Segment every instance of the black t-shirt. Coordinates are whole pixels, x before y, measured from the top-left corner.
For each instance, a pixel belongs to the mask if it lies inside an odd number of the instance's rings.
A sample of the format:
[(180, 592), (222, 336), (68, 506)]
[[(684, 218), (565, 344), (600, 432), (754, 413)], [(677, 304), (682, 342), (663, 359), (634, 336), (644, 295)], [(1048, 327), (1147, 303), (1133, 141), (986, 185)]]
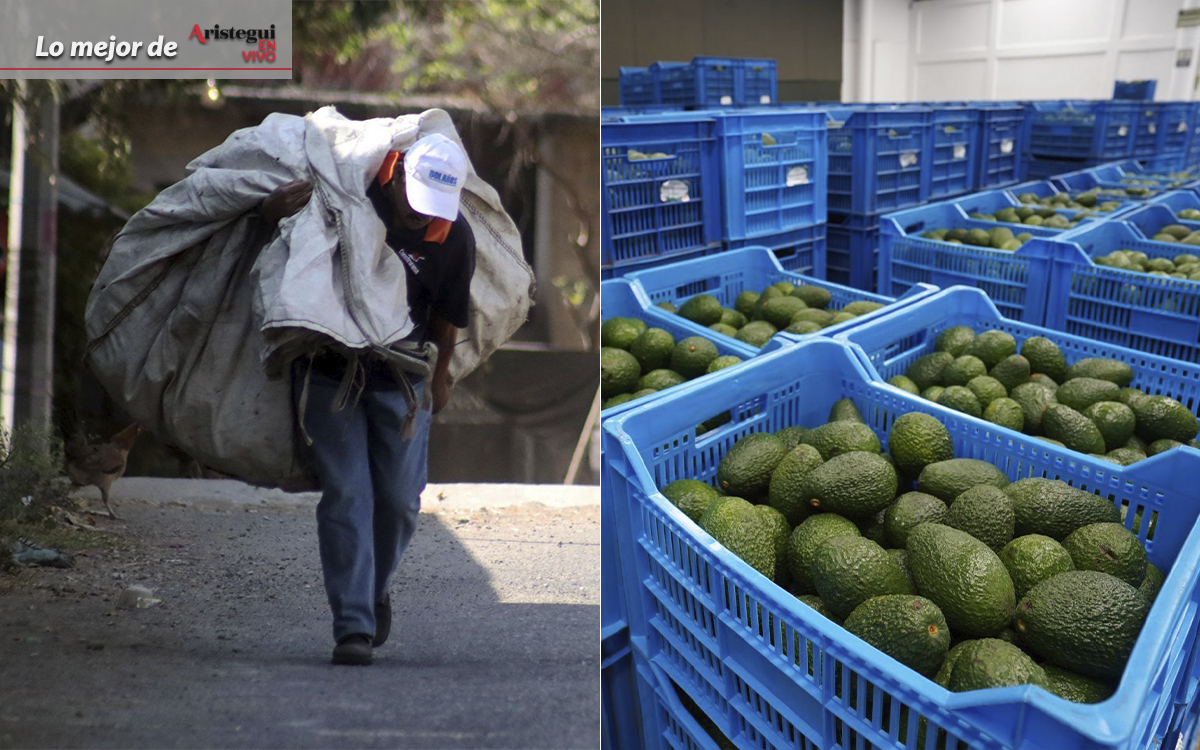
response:
[(475, 266), (475, 239), (467, 220), (460, 214), (452, 224), (447, 236), (442, 243), (426, 241), (426, 228), (415, 231), (393, 226), (394, 208), (391, 199), (377, 183), (373, 182), (367, 193), (387, 229), (386, 242), (406, 266), (407, 294), (414, 330), (405, 340), (425, 341), (431, 316), (435, 315), (461, 329), (469, 324), (469, 290)]
[[(425, 240), (427, 229), (414, 231), (393, 226), (394, 209), (391, 199), (374, 181), (366, 193), (387, 228), (386, 242), (406, 266), (407, 296), (414, 329), (404, 340), (423, 343), (427, 338), (431, 313), (459, 328), (465, 328), (469, 322), (469, 291), (475, 265), (475, 243), (473, 233), (466, 219), (461, 215), (453, 222), (446, 238), (441, 243)], [(346, 360), (336, 352), (326, 351), (313, 358), (313, 370), (338, 380), (344, 375)], [(367, 369), (372, 387), (386, 390), (399, 387), (389, 369), (381, 362), (369, 360), (362, 363)], [(416, 383), (416, 376), (409, 376)]]

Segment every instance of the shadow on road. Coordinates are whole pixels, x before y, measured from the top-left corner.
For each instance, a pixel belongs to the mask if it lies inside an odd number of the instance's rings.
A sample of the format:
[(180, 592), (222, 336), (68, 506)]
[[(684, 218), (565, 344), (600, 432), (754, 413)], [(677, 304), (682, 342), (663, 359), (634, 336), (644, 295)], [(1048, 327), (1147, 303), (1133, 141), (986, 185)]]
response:
[[(590, 748), (599, 744), (599, 627), (598, 518), (580, 520), (578, 511), (516, 509), (448, 515), (425, 514), (392, 586), (396, 609), (395, 640), (378, 650), (371, 668), (329, 666), (332, 643), (311, 509), (194, 508), (130, 505), (126, 529), (147, 545), (142, 555), (84, 557), (75, 571), (39, 571), (31, 581), (0, 599), (0, 747), (259, 747)], [(134, 582), (153, 588), (164, 604), (146, 610), (113, 610), (117, 593)]]

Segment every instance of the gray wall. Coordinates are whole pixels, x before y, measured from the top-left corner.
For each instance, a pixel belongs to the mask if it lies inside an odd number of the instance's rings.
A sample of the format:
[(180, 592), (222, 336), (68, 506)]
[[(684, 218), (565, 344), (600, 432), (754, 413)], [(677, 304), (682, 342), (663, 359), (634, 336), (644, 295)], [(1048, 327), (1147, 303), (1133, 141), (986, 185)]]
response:
[(839, 100), (842, 71), (843, 0), (604, 0), (602, 19), (601, 104), (619, 105), (618, 70), (624, 66), (645, 67), (658, 60), (690, 61), (696, 55), (774, 58), (777, 62), (780, 101)]

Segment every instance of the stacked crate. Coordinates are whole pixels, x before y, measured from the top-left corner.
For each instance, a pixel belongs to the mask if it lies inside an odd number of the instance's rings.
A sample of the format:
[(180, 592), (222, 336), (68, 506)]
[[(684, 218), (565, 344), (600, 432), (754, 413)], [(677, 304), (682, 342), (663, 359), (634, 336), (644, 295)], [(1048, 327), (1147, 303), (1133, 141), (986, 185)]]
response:
[(930, 193), (934, 168), (934, 110), (926, 107), (901, 105), (829, 107), (829, 163), (826, 279), (867, 291), (875, 291), (880, 220), (883, 214), (927, 202)]
[(826, 119), (823, 111), (810, 109), (759, 109), (716, 113), (721, 168), (722, 206), (722, 239), (727, 250), (759, 245), (769, 247), (786, 270), (825, 278), (826, 244), (825, 235), (828, 167)]
[(680, 257), (690, 257), (720, 250), (720, 194), (715, 121), (701, 117), (685, 121), (641, 122), (633, 123), (616, 119), (601, 124), (602, 173), (601, 260), (602, 278), (609, 278)]
[(646, 68), (620, 68), (619, 79), (622, 106), (664, 105), (688, 109), (719, 107), (767, 106), (777, 103), (777, 84), (776, 61), (768, 59), (697, 56), (689, 63), (659, 61)]

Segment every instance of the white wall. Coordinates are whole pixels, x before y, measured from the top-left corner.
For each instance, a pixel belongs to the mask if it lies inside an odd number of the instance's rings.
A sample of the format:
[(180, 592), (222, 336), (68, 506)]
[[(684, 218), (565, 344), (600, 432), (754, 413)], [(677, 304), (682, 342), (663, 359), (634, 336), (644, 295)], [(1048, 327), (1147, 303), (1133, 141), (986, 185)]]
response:
[[(1175, 29), (1178, 10), (1200, 6), (1199, 0), (845, 0), (843, 92), (844, 100), (891, 101), (975, 99), (1110, 98), (1114, 80), (1157, 79), (1156, 100), (1197, 98), (1195, 90), (1200, 28)], [(1174, 67), (1178, 49), (1191, 49), (1193, 58), (1188, 68)]]

